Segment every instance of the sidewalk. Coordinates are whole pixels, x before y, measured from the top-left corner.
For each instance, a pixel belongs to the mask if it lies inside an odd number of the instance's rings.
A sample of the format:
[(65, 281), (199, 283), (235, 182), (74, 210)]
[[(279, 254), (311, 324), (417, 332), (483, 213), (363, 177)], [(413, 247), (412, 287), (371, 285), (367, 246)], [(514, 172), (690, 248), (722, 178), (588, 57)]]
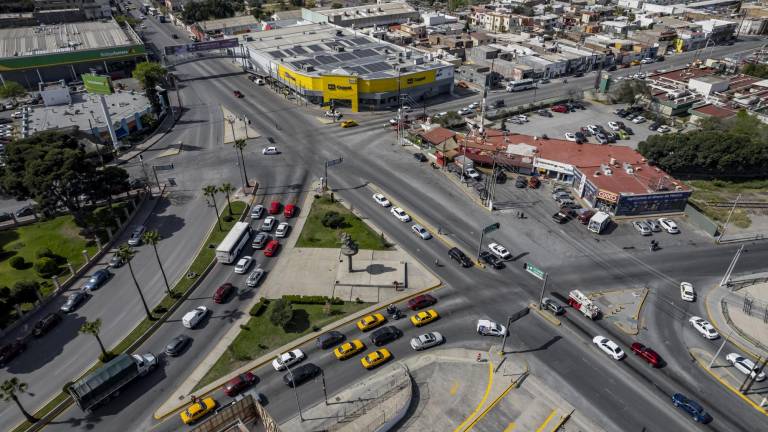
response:
[(689, 353), (699, 366), (724, 386), (741, 398), (755, 409), (767, 416), (768, 398), (768, 381), (754, 382), (750, 389), (743, 394), (738, 391), (748, 377), (734, 368), (724, 357), (728, 354), (724, 351), (719, 358), (715, 360), (711, 368), (708, 367), (714, 355), (704, 350), (696, 348), (690, 348)]
[[(734, 291), (727, 287), (714, 286), (703, 296), (709, 320), (721, 335), (739, 347), (746, 355), (750, 355), (754, 358), (768, 355), (768, 323), (764, 321), (768, 300), (768, 283), (763, 282), (752, 285), (746, 285), (734, 288)], [(753, 299), (749, 313), (745, 312), (745, 301), (747, 297)]]
[(236, 140), (241, 139), (245, 140), (259, 138), (261, 135), (255, 130), (249, 126), (250, 122), (247, 118), (238, 116), (223, 106), (221, 106), (224, 123), (223, 127), (224, 135), (223, 144), (233, 143)]
[(152, 147), (164, 138), (168, 132), (172, 130), (181, 114), (179, 108), (172, 105), (171, 108), (173, 112), (168, 114), (163, 120), (156, 130), (155, 133), (143, 142), (135, 145), (132, 149), (118, 156), (113, 163), (116, 165), (121, 165), (126, 163)]

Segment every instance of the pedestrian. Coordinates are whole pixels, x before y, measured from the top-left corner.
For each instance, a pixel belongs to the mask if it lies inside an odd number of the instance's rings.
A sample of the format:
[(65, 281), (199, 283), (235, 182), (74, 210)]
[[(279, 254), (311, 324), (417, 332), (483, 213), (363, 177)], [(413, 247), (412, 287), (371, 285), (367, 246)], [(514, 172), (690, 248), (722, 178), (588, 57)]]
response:
[(441, 235), (442, 233), (442, 231), (441, 226), (438, 226), (438, 234)]

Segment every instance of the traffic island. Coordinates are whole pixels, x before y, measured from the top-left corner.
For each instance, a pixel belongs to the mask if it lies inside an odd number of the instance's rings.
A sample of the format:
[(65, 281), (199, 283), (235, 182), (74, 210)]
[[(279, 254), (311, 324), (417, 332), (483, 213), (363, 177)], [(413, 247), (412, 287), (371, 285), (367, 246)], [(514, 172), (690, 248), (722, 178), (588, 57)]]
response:
[(689, 348), (689, 353), (699, 366), (717, 381), (739, 397), (753, 408), (768, 417), (768, 381), (759, 382), (755, 382), (749, 387), (740, 391), (745, 383), (747, 377), (732, 366), (724, 357), (727, 353), (724, 353), (722, 358), (718, 358), (713, 362), (713, 355), (703, 349), (695, 348)]
[(602, 313), (602, 319), (613, 324), (623, 332), (630, 335), (637, 335), (639, 332), (639, 317), (646, 298), (649, 292), (648, 288), (640, 288), (599, 292), (590, 292), (590, 298), (594, 300), (598, 305)]

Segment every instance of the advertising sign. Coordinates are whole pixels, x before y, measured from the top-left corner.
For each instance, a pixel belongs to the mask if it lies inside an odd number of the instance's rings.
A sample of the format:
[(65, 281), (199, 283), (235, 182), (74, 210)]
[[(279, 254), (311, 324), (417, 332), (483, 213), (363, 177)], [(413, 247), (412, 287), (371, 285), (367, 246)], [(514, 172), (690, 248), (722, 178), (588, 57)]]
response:
[(85, 88), (88, 93), (94, 94), (107, 95), (112, 93), (111, 81), (108, 76), (101, 76), (93, 74), (82, 74), (81, 76)]
[(209, 41), (178, 45), (168, 46), (164, 47), (165, 55), (174, 55), (206, 51), (218, 49), (233, 48), (238, 46), (239, 42), (237, 38), (230, 38), (226, 39), (220, 39)]

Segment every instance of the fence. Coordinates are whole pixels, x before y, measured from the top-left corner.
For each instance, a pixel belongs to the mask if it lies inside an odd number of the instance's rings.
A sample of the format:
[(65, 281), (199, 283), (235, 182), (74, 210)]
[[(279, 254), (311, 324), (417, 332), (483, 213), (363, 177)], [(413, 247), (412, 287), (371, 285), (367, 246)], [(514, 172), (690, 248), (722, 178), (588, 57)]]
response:
[(684, 212), (691, 222), (698, 227), (713, 237), (717, 237), (719, 230), (719, 225), (710, 219), (693, 206), (688, 203), (685, 208)]

